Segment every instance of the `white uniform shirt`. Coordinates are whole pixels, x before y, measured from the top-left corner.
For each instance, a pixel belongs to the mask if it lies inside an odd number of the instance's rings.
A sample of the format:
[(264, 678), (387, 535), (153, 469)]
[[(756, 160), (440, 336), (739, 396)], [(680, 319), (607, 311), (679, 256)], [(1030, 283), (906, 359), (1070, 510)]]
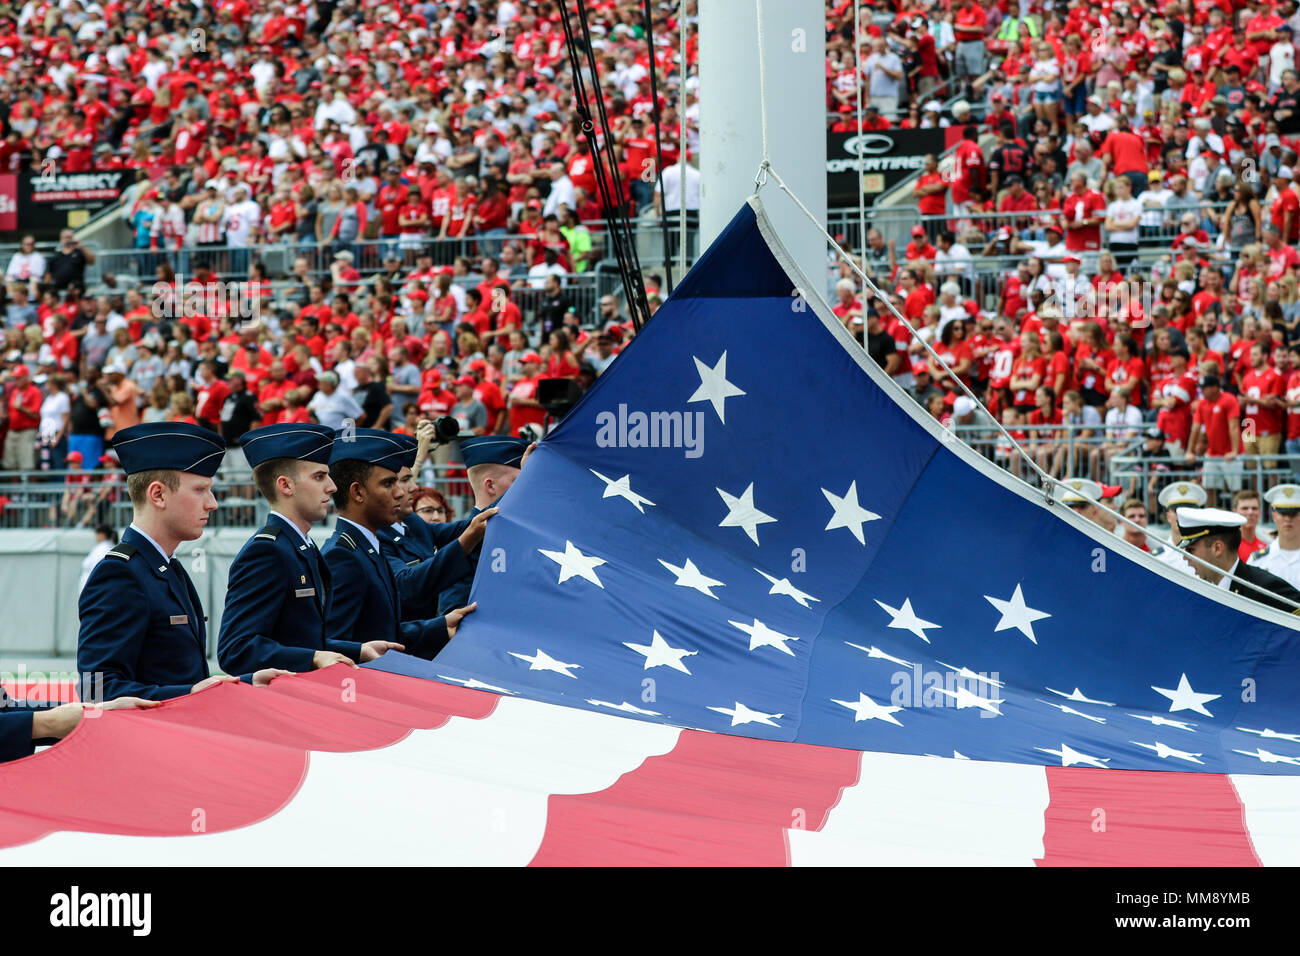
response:
[(1280, 547), (1279, 541), (1275, 539), (1267, 548), (1251, 556), (1248, 564), (1266, 570), (1282, 578), (1295, 587), (1300, 588), (1300, 549), (1285, 550)]

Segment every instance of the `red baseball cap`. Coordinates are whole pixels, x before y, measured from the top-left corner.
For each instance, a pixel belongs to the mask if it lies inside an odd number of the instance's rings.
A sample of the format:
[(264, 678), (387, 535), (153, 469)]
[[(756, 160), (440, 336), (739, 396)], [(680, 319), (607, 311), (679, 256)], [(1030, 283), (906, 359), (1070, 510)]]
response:
[(1108, 498), (1115, 497), (1121, 494), (1123, 490), (1122, 486), (1101, 484), (1102, 494), (1102, 498)]
[(453, 383), (454, 386), (464, 386), (474, 388), (478, 383), (471, 377), (466, 375), (456, 379)]
[(83, 463), (84, 459), (82, 453), (78, 451), (70, 451), (66, 456), (66, 461), (69, 462), (76, 461), (78, 464)]
[(13, 375), (21, 377), (27, 376), (30, 374), (26, 364), (18, 364), (12, 369)]
[(523, 363), (536, 363), (540, 364), (542, 360), (540, 356), (535, 352), (530, 351), (522, 356), (520, 360)]
[(918, 224), (913, 227), (911, 231), (912, 236), (917, 237), (922, 237), (926, 234), (923, 226)]
[(487, 371), (488, 365), (485, 360), (479, 359), (469, 362), (468, 369), (472, 371)]

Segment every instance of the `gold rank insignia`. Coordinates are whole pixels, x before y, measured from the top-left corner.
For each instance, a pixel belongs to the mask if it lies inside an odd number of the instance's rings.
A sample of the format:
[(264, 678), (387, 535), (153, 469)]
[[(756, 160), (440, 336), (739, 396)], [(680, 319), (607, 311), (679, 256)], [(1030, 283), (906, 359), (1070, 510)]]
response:
[(300, 575), (300, 583), (304, 584), (306, 583), (306, 579), (305, 575)]

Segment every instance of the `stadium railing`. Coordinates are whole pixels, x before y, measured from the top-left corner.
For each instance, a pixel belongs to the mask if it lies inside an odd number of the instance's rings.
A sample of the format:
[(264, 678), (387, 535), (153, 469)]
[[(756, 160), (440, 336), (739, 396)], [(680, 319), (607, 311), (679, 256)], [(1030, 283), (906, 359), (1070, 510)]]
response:
[[(1103, 426), (1064, 425), (1032, 428), (1008, 425), (1006, 429), (1014, 435), (1018, 432), (1051, 433), (1047, 441), (1030, 435), (1017, 441), (1031, 454), (1045, 445), (1052, 449), (1054, 465), (1057, 451), (1061, 452), (1061, 467), (1044, 469), (1057, 478), (1089, 477), (1123, 488), (1122, 498), (1135, 497), (1143, 501), (1152, 514), (1160, 514), (1156, 496), (1163, 487), (1178, 480), (1206, 484), (1203, 467), (1206, 459), (1201, 456), (1190, 462), (1183, 457), (1156, 457), (1140, 454), (1142, 439), (1138, 437), (1121, 440), (1106, 437)], [(1278, 453), (1273, 455), (1239, 455), (1229, 478), (1236, 486), (1227, 495), (1241, 488), (1249, 488), (1261, 494), (1278, 483), (1300, 481), (1300, 457)], [(949, 425), (950, 432), (983, 456), (1019, 477), (1028, 478), (1031, 470), (992, 426), (979, 424), (961, 425)], [(1122, 453), (1104, 457), (1099, 450), (1108, 442), (1122, 444)], [(1094, 450), (1098, 452), (1095, 471), (1091, 455)]]
[[(72, 471), (0, 472), (0, 529), (92, 528), (99, 524), (107, 524), (120, 530), (132, 521), (132, 510), (121, 471)], [(209, 517), (208, 527), (258, 527), (266, 520), (269, 508), (254, 486), (251, 472), (230, 470), (215, 476), (213, 488), (218, 507)], [(426, 463), (420, 484), (437, 489), (445, 496), (455, 515), (464, 515), (474, 503), (462, 466)]]

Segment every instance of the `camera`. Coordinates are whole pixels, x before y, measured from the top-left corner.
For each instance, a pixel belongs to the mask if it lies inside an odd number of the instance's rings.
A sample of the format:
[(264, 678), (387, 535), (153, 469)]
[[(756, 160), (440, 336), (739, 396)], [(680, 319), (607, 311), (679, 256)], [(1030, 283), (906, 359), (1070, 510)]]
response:
[(448, 416), (442, 416), (431, 420), (434, 427), (434, 438), (433, 443), (437, 445), (444, 444), (457, 438), (460, 430), (459, 422), (455, 418)]

